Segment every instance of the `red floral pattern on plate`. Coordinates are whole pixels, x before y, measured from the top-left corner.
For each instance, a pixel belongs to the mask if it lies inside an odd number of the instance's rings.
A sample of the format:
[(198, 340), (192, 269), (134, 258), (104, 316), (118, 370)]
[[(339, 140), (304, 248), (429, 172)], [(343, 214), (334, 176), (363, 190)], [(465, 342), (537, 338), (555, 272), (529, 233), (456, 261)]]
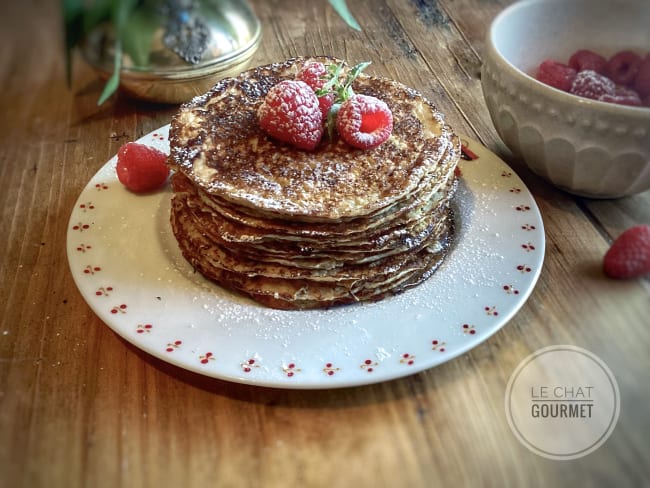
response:
[(211, 352), (207, 352), (199, 356), (199, 360), (201, 364), (207, 364), (211, 361), (215, 360), (214, 354)]
[(476, 329), (475, 325), (467, 324), (467, 323), (462, 325), (462, 332), (465, 334), (473, 335), (476, 333)]
[(415, 360), (416, 356), (412, 354), (408, 353), (403, 353), (401, 356), (399, 363), (403, 364), (407, 364), (405, 365), (412, 366), (415, 362)]
[(72, 227), (72, 229), (79, 232), (83, 232), (90, 229), (90, 224), (79, 222)]
[(239, 364), (244, 373), (249, 373), (255, 368), (259, 368), (260, 366), (256, 360), (257, 359), (251, 358)]
[(125, 304), (120, 304), (116, 306), (115, 306), (110, 309), (110, 313), (114, 315), (119, 313), (120, 314), (125, 314), (127, 311), (127, 305)]
[(283, 372), (286, 377), (291, 378), (302, 371), (300, 368), (298, 368), (296, 364), (292, 362), (291, 362), (281, 368)]
[(79, 205), (79, 207), (84, 213), (89, 210), (94, 210), (95, 208), (94, 204), (93, 203), (89, 201), (90, 202), (83, 203)]
[(445, 350), (446, 342), (437, 340), (438, 339), (434, 339), (431, 343), (431, 349), (435, 351), (441, 352), (445, 352)]
[(113, 291), (113, 287), (111, 286), (100, 286), (95, 293), (96, 296), (102, 296), (106, 297), (110, 296)]
[(328, 362), (322, 370), (326, 375), (331, 376), (332, 376), (339, 371), (340, 371), (340, 367), (335, 367), (333, 364)]
[(368, 373), (372, 373), (379, 364), (377, 361), (374, 361), (370, 359), (365, 359), (361, 365), (360, 364), (360, 368), (368, 372)]
[(182, 344), (182, 340), (175, 340), (175, 341), (167, 343), (165, 351), (169, 353), (173, 352), (175, 350), (180, 348)]
[(151, 324), (138, 324), (136, 328), (136, 333), (142, 334), (143, 333), (149, 333), (153, 330), (153, 325)]

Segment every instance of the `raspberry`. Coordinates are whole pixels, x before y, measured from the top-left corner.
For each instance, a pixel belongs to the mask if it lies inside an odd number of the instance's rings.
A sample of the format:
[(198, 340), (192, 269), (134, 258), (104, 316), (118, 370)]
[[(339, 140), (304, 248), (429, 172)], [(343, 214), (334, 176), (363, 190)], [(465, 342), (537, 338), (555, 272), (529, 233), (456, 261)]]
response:
[(539, 81), (553, 87), (563, 91), (569, 91), (573, 81), (577, 73), (576, 70), (566, 65), (549, 59), (542, 62), (538, 69), (536, 77)]
[(611, 80), (620, 85), (629, 85), (633, 83), (641, 65), (641, 57), (633, 51), (625, 50), (627, 51), (621, 51), (612, 56), (607, 62), (607, 68), (606, 73)]
[(569, 66), (578, 72), (586, 70), (594, 71), (600, 74), (605, 74), (606, 70), (607, 60), (602, 56), (592, 51), (586, 49), (582, 49), (573, 53), (568, 62)]
[(142, 193), (156, 190), (164, 185), (169, 175), (169, 167), (165, 164), (168, 155), (152, 147), (142, 144), (134, 142), (130, 142), (121, 146), (118, 151), (116, 171), (119, 181), (130, 190), (137, 193)]
[(378, 146), (388, 139), (392, 131), (393, 122), (392, 113), (386, 103), (372, 96), (360, 95), (355, 95), (342, 103), (337, 116), (337, 130), (344, 141), (353, 146), (362, 149), (370, 149)]
[(623, 232), (614, 242), (605, 255), (603, 261), (603, 269), (606, 275), (612, 278), (623, 279), (639, 277), (644, 275), (650, 273), (650, 225), (642, 224), (630, 228)]
[(615, 95), (618, 96), (631, 97), (635, 97), (640, 99), (639, 94), (633, 89), (626, 86), (620, 85), (616, 85), (615, 88)]
[(318, 97), (319, 106), (323, 120), (326, 120), (328, 114), (334, 104), (336, 98), (336, 94), (330, 92), (330, 93)]
[(315, 91), (323, 87), (326, 83), (328, 74), (327, 69), (323, 63), (314, 61), (312, 61), (304, 64), (297, 73), (295, 79), (304, 82), (308, 85)]
[(286, 142), (300, 149), (313, 150), (319, 143), (323, 133), (322, 118), (317, 97), (312, 89), (304, 81), (290, 80), (284, 80), (275, 85), (270, 89), (258, 110), (258, 114), (260, 125), (267, 134), (281, 141)]
[(596, 100), (604, 102), (630, 106), (641, 106), (642, 104), (641, 100), (637, 96), (633, 96), (613, 95), (605, 94), (601, 96)]
[[(327, 81), (329, 73), (323, 63), (313, 61), (305, 64), (298, 72), (296, 76), (296, 79), (304, 82), (310, 86), (314, 92), (323, 88)], [(331, 91), (318, 97), (318, 101), (323, 121), (326, 120), (328, 114), (336, 98), (336, 94)]]
[(610, 79), (591, 70), (586, 70), (578, 73), (571, 86), (570, 93), (587, 98), (595, 100), (604, 95), (615, 95), (615, 84)]
[(600, 101), (624, 105), (635, 106), (641, 106), (642, 102), (637, 92), (631, 89), (624, 86), (618, 85), (615, 88), (615, 92), (613, 95), (607, 94), (602, 95), (597, 99)]
[(650, 54), (648, 54), (641, 62), (637, 73), (632, 86), (638, 93), (642, 99), (650, 97)]

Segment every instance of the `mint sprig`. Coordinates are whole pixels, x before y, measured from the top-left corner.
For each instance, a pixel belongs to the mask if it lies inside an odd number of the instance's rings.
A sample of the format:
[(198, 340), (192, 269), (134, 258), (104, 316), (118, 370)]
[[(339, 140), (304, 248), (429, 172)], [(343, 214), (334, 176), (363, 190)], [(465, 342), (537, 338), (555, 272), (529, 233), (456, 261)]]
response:
[(351, 68), (343, 80), (341, 80), (341, 75), (344, 67), (344, 63), (326, 65), (327, 73), (323, 78), (327, 81), (324, 85), (315, 91), (317, 97), (326, 96), (330, 94), (334, 94), (334, 99), (332, 105), (327, 114), (326, 126), (330, 140), (333, 140), (336, 128), (336, 120), (339, 109), (344, 102), (354, 96), (354, 92), (352, 87), (353, 83), (365, 68), (369, 66), (372, 62), (361, 62)]
[(321, 88), (315, 91), (316, 96), (324, 96), (330, 93), (334, 93), (336, 97), (333, 103), (341, 103), (353, 96), (352, 84), (362, 71), (372, 63), (370, 62), (363, 62), (357, 64), (349, 70), (344, 81), (341, 83), (341, 74), (343, 70), (344, 63), (337, 65), (330, 64), (326, 66), (328, 73), (325, 77), (327, 81)]

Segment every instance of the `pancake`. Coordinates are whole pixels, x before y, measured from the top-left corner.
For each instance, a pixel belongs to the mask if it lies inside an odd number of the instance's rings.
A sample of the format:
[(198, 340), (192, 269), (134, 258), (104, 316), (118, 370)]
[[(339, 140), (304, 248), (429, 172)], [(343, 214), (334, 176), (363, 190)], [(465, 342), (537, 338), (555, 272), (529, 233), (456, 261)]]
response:
[(442, 262), (453, 237), (453, 219), (449, 205), (456, 185), (455, 170), (460, 154), (460, 142), (435, 106), (415, 90), (388, 79), (362, 74), (353, 83), (355, 93), (376, 96), (389, 106), (393, 115), (393, 131), (389, 139), (375, 149), (357, 150), (338, 138), (324, 138), (314, 151), (303, 151), (269, 137), (258, 127), (257, 110), (269, 89), (283, 79), (293, 79), (302, 65), (309, 60), (340, 64), (339, 59), (321, 58), (297, 58), (252, 69), (218, 83), (208, 92), (181, 106), (170, 127), (170, 166), (174, 169), (171, 226), (184, 256), (197, 270), (220, 285), (245, 294), (267, 306), (284, 309), (318, 308), (367, 300), (376, 300), (403, 291), (429, 277)]

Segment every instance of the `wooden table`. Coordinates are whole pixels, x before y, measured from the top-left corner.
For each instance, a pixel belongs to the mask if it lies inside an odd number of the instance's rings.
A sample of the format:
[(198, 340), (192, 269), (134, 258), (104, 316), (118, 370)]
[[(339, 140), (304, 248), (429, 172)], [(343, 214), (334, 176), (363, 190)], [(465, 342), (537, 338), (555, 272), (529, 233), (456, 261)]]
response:
[[(529, 186), (543, 215), (547, 240), (545, 262), (537, 286), (526, 304), (501, 331), (466, 354), (435, 368), (398, 380), (354, 388), (310, 391), (271, 389), (219, 381), (177, 368), (147, 355), (117, 336), (95, 316), (78, 291), (69, 271), (65, 248), (68, 220), (76, 199), (90, 178), (125, 143), (168, 123), (178, 107), (141, 103), (120, 95), (98, 108), (96, 104), (102, 85), (82, 60), (76, 58), (71, 89), (65, 84), (58, 2), (35, 1), (3, 3), (0, 51), (1, 108), (0, 131), (0, 208), (0, 487), (321, 486), (641, 486), (650, 484), (650, 386), (650, 289), (648, 280), (612, 281), (601, 273), (601, 259), (613, 238), (634, 223), (650, 222), (650, 192), (614, 201), (593, 201), (566, 195), (529, 172), (499, 141), (483, 102), (479, 74), (487, 25), (509, 0), (371, 1), (349, 2), (363, 30), (351, 31), (323, 0), (257, 0), (252, 4), (263, 25), (263, 40), (252, 64), (262, 64), (296, 55), (325, 53), (355, 61), (372, 60), (371, 72), (395, 78), (423, 92), (438, 105), (456, 131), (478, 140), (503, 158)], [(504, 411), (504, 394), (509, 377), (524, 358), (540, 348), (557, 344), (579, 345), (600, 357), (616, 375), (622, 396), (619, 424), (605, 444), (590, 455), (571, 461), (550, 461), (527, 450), (510, 431)]]

